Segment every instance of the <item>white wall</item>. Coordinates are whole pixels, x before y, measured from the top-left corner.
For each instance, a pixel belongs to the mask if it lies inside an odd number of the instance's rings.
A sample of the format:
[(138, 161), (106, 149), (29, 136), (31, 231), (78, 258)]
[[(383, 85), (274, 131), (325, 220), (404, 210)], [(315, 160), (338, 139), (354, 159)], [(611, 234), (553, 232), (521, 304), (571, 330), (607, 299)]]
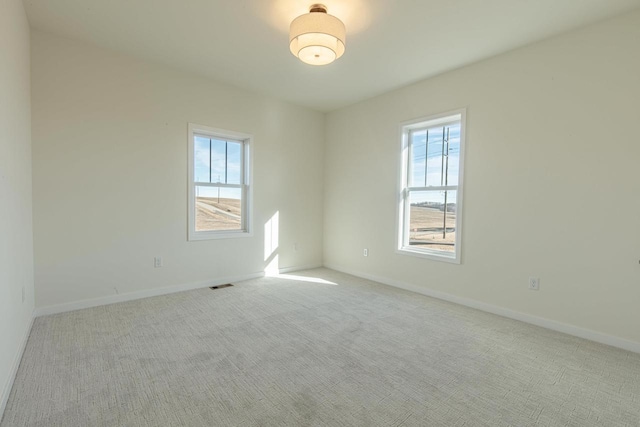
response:
[[(325, 166), (325, 264), (339, 269), (465, 298), (640, 343), (640, 167), (640, 132), (637, 127), (640, 114), (640, 12), (636, 12), (511, 52), (369, 100), (327, 115)], [(399, 158), (398, 124), (403, 121), (459, 108), (467, 107), (467, 125), (462, 264), (457, 265), (400, 255), (394, 252)], [(541, 291), (528, 291), (529, 275), (541, 277)], [(369, 257), (363, 257), (362, 248), (369, 248)]]
[[(323, 169), (324, 115), (156, 64), (43, 33), (32, 32), (34, 211), (36, 306), (41, 307), (100, 297), (122, 294), (260, 272), (264, 271), (264, 224), (279, 211), (279, 246), (277, 253), (280, 268), (322, 265)], [(187, 126), (190, 122), (254, 135), (254, 237), (248, 238), (187, 242)], [(153, 269), (153, 256), (163, 256), (165, 267)]]
[[(29, 27), (21, 0), (0, 0), (0, 233), (0, 418), (3, 411), (31, 319), (34, 306), (31, 162), (30, 51)], [(25, 295), (24, 303), (22, 299), (23, 288)]]

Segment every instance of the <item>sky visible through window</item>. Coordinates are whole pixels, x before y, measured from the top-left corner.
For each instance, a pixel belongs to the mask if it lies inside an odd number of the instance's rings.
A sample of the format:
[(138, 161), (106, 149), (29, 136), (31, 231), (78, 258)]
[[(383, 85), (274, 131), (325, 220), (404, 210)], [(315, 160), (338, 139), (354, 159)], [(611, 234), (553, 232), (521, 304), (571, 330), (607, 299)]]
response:
[[(427, 129), (416, 130), (412, 133), (411, 168), (410, 187), (450, 186), (458, 186), (460, 145), (460, 122), (446, 126), (437, 126)], [(430, 202), (444, 202), (444, 191), (421, 193), (414, 194), (411, 203)], [(443, 138), (444, 140), (444, 151), (447, 151), (447, 136), (448, 138), (448, 157), (443, 155)]]
[[(211, 183), (234, 184), (241, 184), (242, 143), (233, 141), (228, 141), (212, 138), (196, 136), (194, 142), (194, 177), (195, 183)], [(240, 199), (241, 195), (241, 188), (208, 187), (198, 186), (198, 197), (215, 197)]]

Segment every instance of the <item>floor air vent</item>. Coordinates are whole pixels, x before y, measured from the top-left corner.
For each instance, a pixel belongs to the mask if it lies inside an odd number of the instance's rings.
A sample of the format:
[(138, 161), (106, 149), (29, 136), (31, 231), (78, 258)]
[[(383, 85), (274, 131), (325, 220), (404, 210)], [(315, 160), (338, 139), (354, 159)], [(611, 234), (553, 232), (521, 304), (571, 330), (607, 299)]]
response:
[(212, 286), (208, 289), (214, 290), (218, 289), (225, 288), (233, 286), (232, 284), (221, 284), (223, 285)]

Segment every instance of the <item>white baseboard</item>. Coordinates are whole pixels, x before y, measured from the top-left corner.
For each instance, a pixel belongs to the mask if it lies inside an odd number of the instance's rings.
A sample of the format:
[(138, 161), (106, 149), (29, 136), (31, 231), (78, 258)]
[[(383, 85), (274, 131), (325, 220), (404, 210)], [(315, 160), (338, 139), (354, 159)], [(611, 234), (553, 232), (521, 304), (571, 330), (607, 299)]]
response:
[(1, 421), (16, 377), (21, 360), (25, 350), (26, 346), (33, 324), (35, 317), (35, 313), (32, 313), (31, 319), (25, 332), (20, 346), (16, 354), (10, 371), (8, 380), (4, 387), (0, 396), (0, 421)]
[(465, 306), (538, 326), (596, 342), (630, 351), (640, 354), (640, 343), (622, 338), (564, 323), (524, 313), (466, 298), (453, 295), (409, 283), (356, 271), (351, 269), (330, 263), (326, 263), (324, 267), (391, 286)]
[(264, 276), (264, 272), (258, 272), (245, 275), (218, 278), (213, 280), (189, 283), (128, 293), (112, 295), (90, 299), (36, 308), (35, 313), (36, 317), (66, 312), (105, 305), (174, 293), (224, 284), (252, 279)]
[(321, 264), (313, 264), (309, 265), (301, 266), (288, 267), (280, 268), (279, 271), (280, 274), (284, 274), (298, 271), (309, 270), (323, 267), (323, 265)]

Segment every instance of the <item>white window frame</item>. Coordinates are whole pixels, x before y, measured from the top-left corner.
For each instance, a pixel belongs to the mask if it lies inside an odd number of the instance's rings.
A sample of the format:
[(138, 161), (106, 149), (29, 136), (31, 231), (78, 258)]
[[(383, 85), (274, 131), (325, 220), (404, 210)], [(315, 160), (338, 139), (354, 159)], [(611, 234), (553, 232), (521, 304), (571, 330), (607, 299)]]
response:
[[(230, 238), (251, 237), (253, 228), (252, 201), (253, 197), (252, 174), (252, 162), (251, 149), (253, 141), (253, 135), (189, 123), (188, 128), (188, 241)], [(194, 142), (195, 136), (200, 136), (242, 143), (241, 176), (243, 181), (239, 184), (205, 183), (197, 183), (194, 178), (195, 161), (194, 156)], [(238, 188), (242, 188), (241, 223), (241, 230), (218, 230), (196, 231), (195, 187), (203, 186)]]
[[(460, 264), (461, 259), (462, 226), (463, 208), (464, 160), (466, 133), (466, 108), (456, 110), (404, 122), (400, 124), (400, 132), (401, 148), (400, 152), (399, 185), (397, 209), (397, 242), (396, 253), (434, 260)], [(458, 121), (459, 116), (460, 126), (460, 144), (458, 186), (451, 186), (410, 187), (410, 158), (409, 135), (411, 131)], [(456, 228), (455, 249), (453, 253), (440, 250), (411, 246), (407, 243), (409, 236), (409, 196), (411, 191), (422, 191), (431, 191), (438, 190), (456, 191)]]

